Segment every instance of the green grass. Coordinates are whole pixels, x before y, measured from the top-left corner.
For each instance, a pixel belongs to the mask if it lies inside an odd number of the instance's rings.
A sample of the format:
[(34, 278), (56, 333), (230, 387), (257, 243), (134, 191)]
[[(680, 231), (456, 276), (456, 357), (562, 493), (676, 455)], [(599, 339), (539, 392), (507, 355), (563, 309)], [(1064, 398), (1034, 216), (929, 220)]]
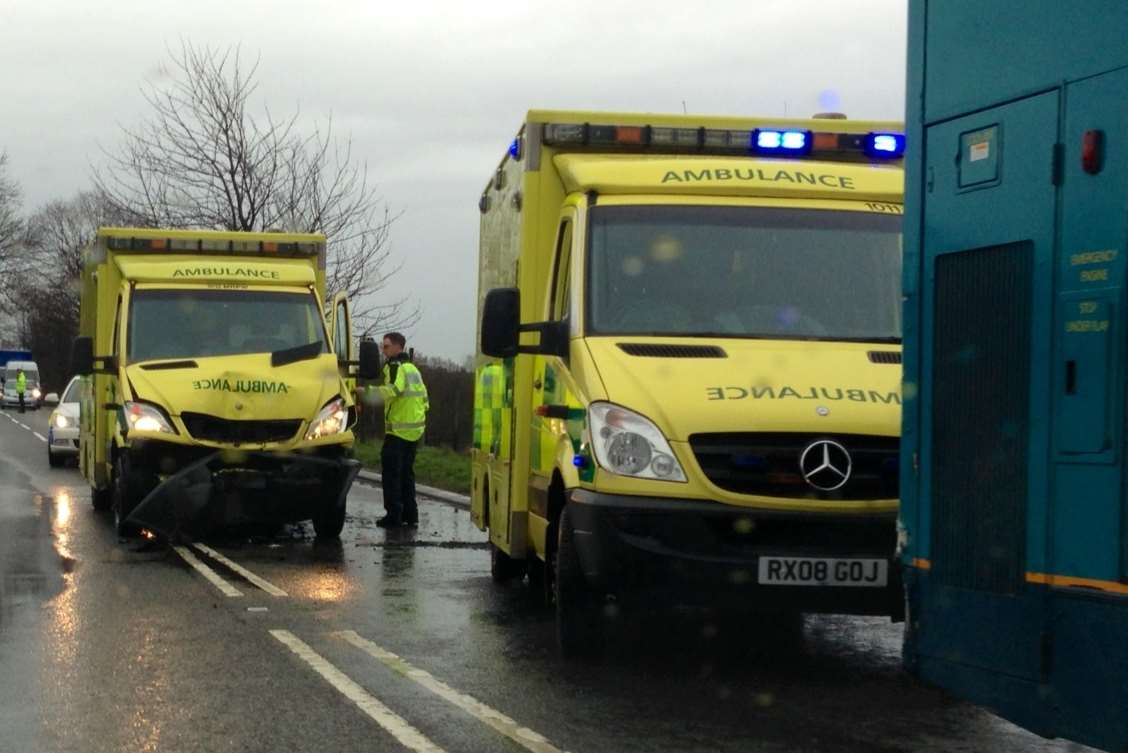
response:
[[(461, 453), (442, 447), (420, 446), (414, 466), (417, 484), (432, 486), (450, 491), (469, 495), (471, 486), (471, 463), (469, 454)], [(357, 442), (354, 447), (354, 455), (367, 468), (380, 472), (380, 452), (382, 441), (377, 440), (369, 442)]]

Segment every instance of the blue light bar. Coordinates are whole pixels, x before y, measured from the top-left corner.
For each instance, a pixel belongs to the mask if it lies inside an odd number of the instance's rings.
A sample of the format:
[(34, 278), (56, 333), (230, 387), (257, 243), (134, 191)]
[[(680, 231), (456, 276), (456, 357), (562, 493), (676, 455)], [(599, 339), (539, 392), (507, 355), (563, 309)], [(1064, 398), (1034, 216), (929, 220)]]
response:
[(759, 149), (777, 149), (781, 147), (782, 143), (782, 133), (777, 131), (758, 131), (756, 134), (756, 147)]
[(803, 155), (811, 152), (812, 138), (810, 131), (791, 130), (757, 129), (753, 134), (752, 143), (752, 148), (754, 152), (767, 155)]
[(522, 146), (520, 137), (516, 137), (509, 147), (508, 152), (511, 157), (515, 160), (520, 160), (522, 151), (521, 146)]
[(905, 135), (896, 133), (875, 133), (867, 134), (864, 144), (866, 154), (873, 158), (889, 159), (903, 157), (905, 149)]

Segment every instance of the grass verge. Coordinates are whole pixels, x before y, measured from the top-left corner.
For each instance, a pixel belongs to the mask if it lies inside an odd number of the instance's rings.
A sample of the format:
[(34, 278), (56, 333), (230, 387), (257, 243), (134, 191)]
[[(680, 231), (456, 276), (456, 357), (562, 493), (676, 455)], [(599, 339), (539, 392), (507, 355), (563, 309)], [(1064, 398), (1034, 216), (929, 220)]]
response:
[[(427, 485), (454, 492), (469, 495), (471, 485), (471, 463), (469, 454), (456, 452), (447, 448), (420, 446), (414, 466), (417, 484)], [(382, 440), (362, 442), (358, 441), (354, 446), (354, 455), (366, 468), (380, 472), (380, 452)]]

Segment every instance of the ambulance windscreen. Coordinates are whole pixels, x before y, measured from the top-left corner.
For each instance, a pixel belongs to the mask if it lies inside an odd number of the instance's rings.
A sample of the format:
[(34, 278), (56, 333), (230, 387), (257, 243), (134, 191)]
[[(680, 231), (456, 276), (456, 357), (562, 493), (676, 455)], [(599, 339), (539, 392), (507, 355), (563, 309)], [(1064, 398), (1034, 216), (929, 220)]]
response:
[(895, 342), (901, 338), (901, 249), (900, 216), (867, 212), (765, 207), (657, 205), (594, 207), (591, 215), (588, 264), (587, 334), (737, 337)]
[(127, 335), (128, 347), (127, 356), (130, 362), (164, 359), (189, 358), (277, 352), (307, 346), (319, 353), (328, 353), (324, 329), (314, 295), (306, 293), (181, 289), (138, 289), (133, 294)]

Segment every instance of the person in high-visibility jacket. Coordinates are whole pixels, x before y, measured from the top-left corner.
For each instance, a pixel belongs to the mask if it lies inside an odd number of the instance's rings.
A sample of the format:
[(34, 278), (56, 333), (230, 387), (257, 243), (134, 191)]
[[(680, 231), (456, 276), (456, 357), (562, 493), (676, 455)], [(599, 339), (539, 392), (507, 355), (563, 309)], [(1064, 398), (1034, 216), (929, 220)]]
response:
[(27, 380), (26, 375), (22, 369), (18, 369), (16, 380), (16, 391), (19, 403), (19, 413), (25, 413), (25, 397), (27, 386)]
[(426, 414), (429, 408), (428, 394), (419, 369), (412, 363), (405, 352), (406, 338), (398, 332), (391, 332), (383, 337), (382, 348), (385, 358), (382, 385), (362, 387), (366, 401), (382, 399), (384, 403), (385, 437), (381, 452), (382, 485), (386, 515), (377, 521), (377, 525), (387, 528), (418, 525), (418, 517), (413, 466), (417, 450), (425, 431)]

